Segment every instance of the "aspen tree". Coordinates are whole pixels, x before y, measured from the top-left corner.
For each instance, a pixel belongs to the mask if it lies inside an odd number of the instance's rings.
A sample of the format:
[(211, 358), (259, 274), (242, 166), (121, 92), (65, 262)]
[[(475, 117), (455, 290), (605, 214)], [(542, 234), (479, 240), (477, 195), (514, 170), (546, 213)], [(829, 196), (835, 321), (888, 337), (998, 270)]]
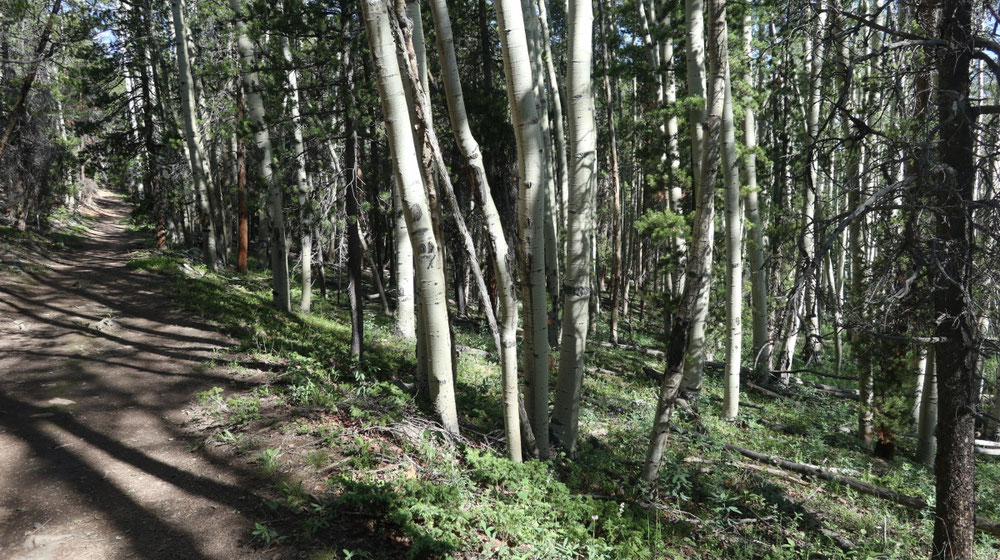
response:
[[(289, 38), (283, 35), (281, 41), (283, 58), (288, 65), (287, 80), (289, 89), (290, 113), (292, 123), (293, 139), (292, 147), (295, 157), (295, 178), (300, 208), (301, 280), (302, 292), (299, 309), (303, 313), (308, 313), (311, 307), (312, 269), (312, 256), (313, 252), (311, 194), (306, 169), (306, 156), (303, 136), (297, 71), (294, 65)], [(285, 5), (287, 10), (288, 1)]]
[(695, 222), (693, 227), (691, 249), (685, 270), (685, 287), (677, 314), (671, 329), (666, 357), (666, 368), (659, 393), (653, 428), (641, 474), (642, 480), (648, 483), (656, 481), (666, 445), (669, 427), (679, 388), (685, 373), (685, 363), (691, 361), (689, 341), (694, 335), (694, 322), (700, 307), (700, 297), (709, 281), (704, 264), (711, 254), (713, 236), (711, 223), (714, 212), (714, 192), (708, 185), (714, 185), (717, 177), (725, 96), (725, 70), (728, 54), (725, 0), (709, 0), (710, 19), (711, 23), (708, 46), (708, 56), (711, 75), (708, 91), (708, 110), (705, 121), (705, 132), (700, 171), (702, 188), (696, 200)]
[(728, 59), (723, 59), (725, 82), (725, 100), (722, 122), (722, 163), (725, 188), (725, 211), (727, 259), (726, 268), (726, 308), (727, 312), (724, 396), (724, 417), (729, 420), (734, 420), (738, 414), (742, 349), (742, 293), (743, 271), (742, 246), (743, 221), (740, 191), (739, 162), (736, 154), (735, 131), (730, 71)]
[(937, 447), (936, 433), (938, 417), (938, 400), (937, 365), (933, 343), (926, 350), (926, 363), (919, 407), (919, 419), (917, 427), (918, 439), (916, 458), (918, 462), (928, 465), (933, 465)]
[[(822, 74), (825, 49), (823, 39), (827, 19), (824, 0), (819, 0), (817, 22), (813, 34), (807, 37), (805, 51), (809, 59), (809, 87), (806, 125), (807, 129), (807, 162), (808, 170), (803, 209), (803, 244), (806, 262), (813, 264), (816, 254), (816, 244), (817, 196), (819, 192), (819, 149), (817, 145), (819, 137), (820, 114), (822, 106)], [(807, 360), (821, 361), (822, 353), (817, 292), (819, 288), (819, 276), (820, 266), (812, 266), (805, 282), (804, 304), (806, 327), (805, 356)]]
[(414, 264), (412, 248), (410, 243), (398, 184), (394, 176), (391, 181), (393, 227), (394, 237), (393, 241), (395, 269), (394, 280), (396, 284), (396, 306), (394, 320), (394, 331), (397, 336), (408, 339), (412, 339), (416, 337), (415, 323), (414, 278)]
[(521, 439), (518, 405), (519, 400), (516, 339), (517, 315), (516, 293), (511, 269), (514, 257), (509, 248), (503, 230), (502, 223), (491, 193), (480, 147), (472, 133), (466, 109), (449, 14), (446, 0), (431, 0), (430, 6), (436, 34), (436, 45), (442, 69), (442, 79), (445, 90), (450, 120), (455, 139), (469, 169), (486, 226), (500, 306), (500, 356), (505, 434), (508, 448), (508, 457), (518, 463), (522, 460)]
[(572, 454), (576, 446), (586, 346), (590, 318), (589, 303), (591, 292), (591, 257), (595, 211), (594, 204), (596, 151), (597, 135), (591, 73), (593, 52), (593, 6), (589, 0), (570, 0), (568, 13), (569, 55), (566, 82), (568, 96), (569, 168), (569, 194), (567, 208), (567, 245), (563, 297), (562, 335), (559, 366), (552, 423), (553, 437), (562, 448)]
[(210, 270), (215, 270), (217, 257), (212, 213), (209, 204), (210, 181), (212, 180), (206, 153), (198, 124), (197, 109), (198, 105), (191, 66), (188, 45), (189, 31), (186, 22), (182, 0), (171, 0), (175, 38), (175, 47), (178, 69), (181, 109), (185, 140), (193, 181), (193, 186), (197, 195), (202, 232), (203, 252), (203, 259)]
[(598, 0), (598, 5), (602, 45), (603, 80), (608, 124), (612, 199), (612, 246), (611, 305), (609, 327), (610, 340), (612, 344), (618, 344), (618, 330), (621, 304), (622, 264), (622, 243), (621, 189), (614, 110), (615, 106), (610, 83), (610, 57), (608, 51), (607, 25), (603, 0)]
[[(549, 117), (548, 92), (546, 85), (546, 68), (545, 59), (546, 47), (542, 43), (540, 19), (537, 11), (539, 4), (534, 0), (522, 0), (521, 5), (531, 69), (535, 105), (542, 150), (541, 160), (543, 193), (543, 246), (547, 299), (547, 325), (555, 325), (558, 321), (559, 277), (558, 226), (558, 209), (556, 203), (556, 167), (553, 162), (551, 134), (551, 122)], [(548, 337), (559, 336), (554, 327), (547, 330)], [(549, 344), (556, 344), (556, 340), (550, 337)]]
[(541, 459), (548, 457), (548, 373), (549, 363), (545, 273), (544, 224), (545, 191), (544, 184), (544, 149), (537, 111), (532, 70), (521, 3), (517, 0), (498, 0), (495, 4), (500, 34), (509, 103), (517, 142), (519, 179), (518, 198), (519, 257), (524, 313), (523, 367), (525, 383), (525, 403)]
[(388, 7), (385, 0), (366, 0), (362, 3), (369, 44), (373, 59), (394, 167), (394, 173), (400, 188), (400, 194), (409, 237), (416, 259), (416, 295), (423, 312), (420, 318), (425, 323), (421, 330), (426, 350), (425, 363), (430, 389), (430, 395), (436, 411), (445, 429), (456, 435), (459, 431), (452, 374), (452, 356), (442, 254), (434, 234), (427, 196), (422, 183), (420, 167), (412, 137), (409, 115), (390, 25)]
[(562, 105), (562, 98), (551, 47), (551, 36), (549, 28), (546, 0), (537, 0), (539, 20), (548, 87), (552, 106), (553, 133), (556, 147), (555, 161), (558, 178), (557, 189), (547, 197), (547, 202), (557, 210), (557, 233), (566, 228), (565, 203), (568, 187), (568, 180), (566, 135)]
[[(755, 111), (753, 101), (748, 98), (744, 108), (745, 123), (744, 127), (746, 154), (747, 189), (744, 199), (750, 237), (747, 250), (750, 268), (753, 342), (751, 359), (753, 364), (754, 377), (760, 382), (766, 382), (770, 374), (769, 370), (771, 349), (771, 343), (769, 339), (768, 308), (768, 290), (765, 266), (763, 231), (764, 225), (760, 214), (756, 167), (757, 132)], [(750, 63), (751, 82), (753, 81), (752, 46), (752, 30), (750, 14), (746, 14), (743, 19), (744, 51)]]
[[(695, 201), (703, 200), (703, 190), (713, 191), (714, 183), (706, 183), (702, 168), (706, 160), (704, 156), (705, 142), (704, 138), (706, 86), (704, 0), (685, 0), (685, 13), (687, 28), (687, 75), (689, 96), (703, 100), (690, 106), (688, 118), (691, 136), (692, 156), (692, 174)], [(711, 288), (711, 278), (715, 230), (714, 221), (714, 204), (704, 206), (696, 204), (712, 214), (706, 216), (706, 253), (697, 261), (701, 269), (696, 273), (706, 281), (699, 284), (699, 290), (695, 297), (696, 305), (690, 318), (690, 331), (685, 352), (689, 356), (684, 361), (684, 373), (681, 389), (683, 393), (696, 395), (700, 392), (706, 352), (706, 325)], [(720, 89), (719, 105), (721, 118), (722, 93)], [(685, 272), (685, 289), (687, 280)]]
[(288, 268), (281, 185), (274, 179), (272, 147), (269, 132), (265, 118), (265, 113), (256, 66), (255, 48), (247, 33), (247, 26), (242, 17), (242, 0), (230, 0), (230, 5), (236, 16), (237, 44), (240, 55), (241, 72), (247, 105), (254, 130), (254, 140), (262, 152), (260, 178), (267, 187), (271, 237), (270, 247), (273, 296), (273, 302), (278, 309), (286, 312), (291, 310)]

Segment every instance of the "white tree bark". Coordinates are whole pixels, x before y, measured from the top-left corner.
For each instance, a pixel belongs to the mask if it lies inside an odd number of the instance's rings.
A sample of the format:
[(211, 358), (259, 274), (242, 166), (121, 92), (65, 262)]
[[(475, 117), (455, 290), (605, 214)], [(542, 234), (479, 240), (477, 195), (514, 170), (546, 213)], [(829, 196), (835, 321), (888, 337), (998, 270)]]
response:
[(425, 366), (430, 384), (431, 399), (445, 429), (457, 434), (459, 430), (452, 373), (451, 339), (449, 329), (443, 259), (434, 234), (427, 197), (422, 181), (420, 167), (411, 131), (410, 116), (406, 104), (402, 81), (389, 21), (388, 7), (385, 0), (364, 0), (363, 5), (367, 32), (374, 63), (391, 151), (411, 244), (416, 257), (417, 297), (423, 310), (422, 319), (425, 323), (422, 329), (426, 350)]
[(188, 47), (188, 38), (189, 32), (186, 22), (182, 0), (171, 0), (172, 15), (175, 37), (175, 48), (177, 60), (182, 117), (186, 147), (195, 190), (198, 200), (203, 242), (203, 259), (210, 270), (215, 270), (217, 257), (213, 220), (208, 200), (210, 189), (209, 182), (212, 180), (207, 157), (199, 128), (197, 110), (198, 104), (195, 91)]
[[(821, 36), (825, 32), (827, 19), (824, 0), (819, 0), (817, 8), (819, 13), (815, 30), (815, 38), (811, 35), (807, 37), (805, 51), (809, 59), (809, 98), (807, 112), (807, 133), (808, 181), (805, 191), (803, 211), (803, 243), (806, 261), (812, 264), (816, 253), (816, 242), (817, 196), (819, 192), (819, 154), (818, 141), (820, 112), (822, 105), (822, 72), (825, 47)], [(821, 361), (822, 353), (817, 293), (819, 286), (819, 272), (823, 268), (816, 266), (805, 282), (805, 298), (804, 302), (806, 325), (806, 359)]]
[(295, 155), (295, 176), (300, 208), (301, 234), (300, 238), (301, 248), (301, 284), (302, 292), (299, 309), (303, 313), (308, 313), (311, 307), (312, 267), (312, 216), (310, 187), (307, 176), (305, 146), (302, 129), (297, 70), (295, 69), (288, 36), (283, 36), (281, 40), (283, 56), (289, 67), (287, 74), (290, 100), (290, 110), (293, 132), (293, 148)]
[(569, 63), (567, 71), (569, 150), (569, 195), (567, 207), (567, 245), (563, 297), (562, 337), (560, 349), (560, 359), (552, 424), (553, 436), (558, 444), (570, 454), (574, 453), (578, 435), (579, 412), (585, 361), (585, 353), (589, 324), (589, 302), (591, 294), (591, 252), (593, 239), (596, 148), (597, 136), (591, 74), (593, 51), (593, 6), (589, 0), (570, 0), (568, 13), (569, 43)]
[(548, 196), (548, 201), (554, 201), (554, 208), (557, 208), (558, 225), (557, 232), (566, 228), (565, 199), (568, 188), (568, 181), (566, 136), (560, 89), (551, 48), (551, 37), (549, 29), (546, 0), (537, 0), (542, 37), (543, 51), (547, 73), (549, 92), (553, 110), (552, 119), (556, 150), (555, 161), (558, 178), (557, 185), (557, 191)]
[(395, 272), (394, 279), (396, 283), (397, 297), (394, 330), (396, 335), (406, 339), (412, 339), (416, 337), (415, 324), (414, 279), (414, 267), (412, 247), (410, 243), (398, 184), (394, 175), (392, 182), (394, 245)]
[(548, 337), (546, 307), (544, 233), (545, 190), (544, 185), (544, 149), (537, 111), (531, 62), (521, 4), (518, 0), (499, 0), (495, 2), (503, 55), (508, 97), (518, 150), (519, 187), (518, 192), (519, 263), (521, 275), (524, 318), (523, 366), (525, 382), (525, 402), (541, 459), (548, 456)]
[(918, 446), (916, 458), (918, 462), (929, 465), (933, 464), (936, 452), (936, 435), (938, 408), (937, 374), (938, 368), (934, 346), (932, 343), (928, 348), (926, 357), (927, 363), (924, 378), (924, 385), (921, 398), (920, 419), (918, 430)]
[[(711, 274), (713, 259), (714, 233), (714, 204), (705, 210), (712, 212), (707, 218), (707, 252), (697, 261), (702, 268), (697, 274), (706, 279), (695, 296), (697, 304), (691, 319), (687, 351), (689, 357), (684, 363), (684, 374), (681, 391), (686, 394), (696, 395), (700, 392), (706, 355), (706, 325), (711, 287)], [(688, 39), (687, 65), (688, 77), (688, 92), (691, 97), (706, 98), (704, 0), (686, 0), (685, 5)], [(702, 169), (704, 161), (704, 124), (706, 120), (705, 105), (701, 102), (689, 110), (689, 123), (692, 147), (692, 179), (694, 186), (695, 199), (701, 201), (703, 189), (713, 190), (715, 183), (706, 183)], [(721, 109), (721, 96), (719, 100)]]
[(269, 204), (271, 239), (270, 246), (273, 289), (273, 301), (276, 307), (283, 311), (291, 311), (288, 267), (281, 185), (274, 181), (272, 147), (265, 117), (263, 101), (260, 92), (259, 78), (255, 70), (256, 58), (254, 46), (247, 34), (246, 23), (241, 19), (242, 0), (230, 0), (231, 7), (236, 14), (237, 44), (240, 54), (241, 73), (246, 95), (247, 105), (254, 130), (254, 140), (262, 152), (261, 163), (261, 179), (267, 187)]
[(685, 375), (684, 364), (694, 359), (689, 341), (694, 335), (694, 323), (700, 308), (700, 298), (709, 282), (710, 268), (706, 270), (704, 263), (710, 258), (713, 238), (711, 221), (714, 214), (714, 191), (706, 186), (715, 184), (718, 169), (720, 141), (725, 97), (725, 63), (728, 59), (727, 33), (725, 0), (710, 0), (711, 31), (708, 51), (711, 74), (702, 163), (700, 167), (702, 188), (698, 196), (692, 238), (691, 250), (685, 270), (686, 277), (684, 290), (677, 315), (672, 326), (666, 356), (667, 365), (659, 394), (656, 415), (641, 475), (643, 482), (653, 482), (657, 478), (667, 440), (670, 422), (680, 384)]
[[(744, 107), (747, 183), (747, 189), (745, 197), (745, 207), (750, 236), (747, 251), (750, 265), (753, 342), (752, 353), (754, 376), (760, 383), (768, 380), (771, 348), (771, 343), (769, 339), (767, 277), (765, 271), (763, 231), (764, 225), (760, 214), (756, 168), (757, 129), (753, 101), (748, 99)], [(750, 16), (746, 15), (743, 20), (744, 46), (746, 56), (751, 58), (752, 28)], [(753, 72), (752, 62), (749, 71)]]
[(517, 313), (516, 293), (511, 268), (514, 258), (509, 249), (499, 214), (491, 194), (480, 148), (471, 130), (465, 105), (448, 9), (446, 0), (431, 0), (431, 9), (436, 35), (436, 41), (451, 124), (458, 146), (470, 169), (486, 228), (500, 303), (500, 327), (501, 351), (500, 356), (505, 434), (508, 447), (508, 457), (517, 463), (522, 460), (521, 438), (518, 406), (519, 398), (516, 343)]
[(722, 122), (723, 160), (722, 164), (725, 187), (725, 211), (727, 262), (726, 271), (726, 307), (727, 311), (724, 401), (724, 417), (728, 420), (735, 420), (739, 406), (740, 377), (742, 352), (742, 300), (743, 265), (742, 252), (743, 221), (740, 191), (739, 162), (736, 152), (735, 131), (730, 71), (728, 60), (724, 58), (725, 92), (725, 100)]
[(914, 403), (911, 412), (913, 426), (919, 429), (922, 406), (922, 399), (927, 370), (928, 352), (926, 347), (921, 347), (918, 351), (917, 355), (913, 361), (913, 368), (916, 373), (916, 381), (914, 391)]
[[(548, 104), (548, 91), (546, 87), (546, 69), (545, 58), (546, 48), (542, 43), (540, 19), (537, 10), (538, 3), (534, 0), (522, 0), (521, 4), (529, 55), (539, 130), (542, 148), (542, 182), (544, 190), (543, 228), (546, 289), (551, 307), (547, 307), (547, 315), (546, 324), (555, 324), (558, 317), (559, 291), (558, 208), (556, 200), (557, 176), (552, 154), (551, 127)], [(550, 339), (550, 343), (554, 344), (555, 340)]]

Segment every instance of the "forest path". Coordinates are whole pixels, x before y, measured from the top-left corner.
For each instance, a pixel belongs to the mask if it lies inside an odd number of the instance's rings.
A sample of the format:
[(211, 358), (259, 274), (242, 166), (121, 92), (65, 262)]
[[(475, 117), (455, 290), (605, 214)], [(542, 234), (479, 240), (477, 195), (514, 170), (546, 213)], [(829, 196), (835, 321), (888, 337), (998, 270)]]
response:
[(160, 277), (127, 269), (130, 252), (141, 247), (141, 239), (123, 226), (129, 205), (108, 192), (98, 195), (95, 220), (82, 246), (45, 260), (45, 273), (0, 271), (0, 559), (37, 560), (274, 558), (276, 553), (247, 547), (245, 542), (252, 528), (251, 516), (263, 500), (251, 493), (251, 475), (208, 453), (185, 425), (192, 420), (189, 409), (195, 392), (217, 385), (233, 384), (232, 376), (206, 362), (231, 360), (225, 350), (234, 342), (182, 312), (159, 285)]

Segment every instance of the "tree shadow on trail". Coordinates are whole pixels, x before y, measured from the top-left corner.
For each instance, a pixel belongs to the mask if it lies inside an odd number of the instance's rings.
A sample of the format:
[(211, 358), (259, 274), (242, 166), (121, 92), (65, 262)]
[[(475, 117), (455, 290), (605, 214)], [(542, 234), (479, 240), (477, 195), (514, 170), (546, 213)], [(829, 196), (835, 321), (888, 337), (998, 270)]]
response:
[[(54, 471), (58, 480), (92, 502), (92, 506), (105, 515), (132, 544), (132, 549), (139, 558), (153, 559), (181, 558), (198, 560), (207, 558), (189, 532), (178, 529), (139, 504), (86, 460), (45, 430), (35, 417), (52, 414), (50, 410), (25, 403), (0, 392), (0, 425), (30, 447), (32, 454), (47, 463), (49, 468), (34, 472), (37, 477), (48, 477)], [(69, 415), (57, 415), (47, 419), (57, 426), (114, 457), (183, 489), (235, 508), (255, 507), (254, 500), (244, 500), (245, 491), (241, 488), (207, 479), (176, 468), (123, 445), (77, 422)], [(7, 535), (7, 541), (11, 542), (15, 535)]]

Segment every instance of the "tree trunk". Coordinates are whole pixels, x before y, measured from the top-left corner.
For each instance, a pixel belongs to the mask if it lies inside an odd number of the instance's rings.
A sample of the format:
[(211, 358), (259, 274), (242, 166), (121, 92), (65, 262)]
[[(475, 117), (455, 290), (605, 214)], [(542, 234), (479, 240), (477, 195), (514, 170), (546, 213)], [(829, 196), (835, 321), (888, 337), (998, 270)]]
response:
[(313, 251), (311, 194), (306, 169), (306, 158), (300, 111), (300, 101), (297, 72), (295, 68), (288, 36), (283, 36), (281, 40), (283, 57), (289, 66), (287, 77), (290, 99), (290, 113), (293, 132), (293, 148), (295, 157), (295, 175), (300, 211), (301, 279), (302, 291), (299, 308), (300, 313), (308, 313), (311, 307), (312, 271), (312, 255)]
[(617, 345), (619, 324), (622, 275), (622, 237), (621, 192), (614, 109), (615, 106), (610, 83), (610, 60), (608, 43), (606, 17), (604, 11), (604, 0), (599, 0), (598, 5), (602, 45), (603, 80), (605, 96), (609, 138), (610, 168), (612, 196), (612, 248), (611, 304), (609, 327), (610, 342)]
[[(472, 133), (465, 105), (447, 4), (446, 0), (431, 0), (431, 10), (436, 34), (438, 55), (442, 65), (442, 75), (452, 128), (459, 148), (468, 166), (486, 228), (500, 303), (500, 320), (499, 324), (501, 377), (502, 382), (505, 435), (508, 447), (508, 458), (519, 463), (522, 459), (521, 438), (518, 408), (518, 390), (516, 345), (517, 307), (511, 264), (514, 258), (509, 249), (503, 230), (502, 224), (492, 196), (479, 146)], [(492, 306), (487, 294), (482, 294), (484, 307)]]
[(415, 324), (414, 289), (414, 266), (412, 248), (410, 243), (398, 185), (394, 176), (391, 181), (393, 204), (394, 257), (395, 267), (394, 281), (395, 281), (397, 298), (395, 314), (394, 331), (396, 335), (406, 339), (412, 339), (416, 337)]
[(946, 341), (935, 347), (937, 368), (939, 408), (938, 445), (935, 467), (937, 489), (933, 557), (943, 559), (971, 559), (975, 551), (975, 461), (974, 444), (977, 409), (975, 367), (980, 336), (973, 310), (974, 285), (973, 231), (971, 217), (976, 169), (974, 162), (974, 138), (969, 100), (970, 92), (970, 64), (973, 51), (972, 0), (944, 0), (941, 4), (940, 38), (948, 43), (937, 51), (938, 89), (937, 167), (926, 188), (931, 208), (935, 211), (934, 241), (947, 249), (946, 253), (934, 252), (940, 259), (933, 298), (934, 317), (938, 318), (935, 335)]
[[(249, 230), (249, 214), (247, 200), (248, 195), (247, 190), (246, 151), (245, 143), (242, 137), (238, 137), (236, 154), (238, 203), (237, 264), (237, 271), (242, 274), (246, 274), (248, 270)], [(236, 87), (237, 107), (236, 117), (237, 121), (237, 132), (238, 136), (244, 116), (244, 94), (242, 86), (238, 84)]]
[[(364, 350), (363, 285), (363, 258), (360, 227), (360, 211), (361, 169), (359, 159), (359, 145), (355, 115), (355, 94), (354, 69), (351, 58), (353, 47), (348, 41), (344, 49), (341, 69), (344, 88), (344, 122), (346, 138), (343, 170), (346, 174), (345, 187), (346, 235), (347, 241), (348, 297), (350, 309), (351, 335), (351, 356), (359, 361), (363, 359)], [(346, 36), (350, 36), (352, 14), (348, 2), (342, 1), (341, 5), (343, 9), (342, 18)], [(377, 271), (373, 269), (373, 275), (377, 275)]]
[(705, 261), (710, 259), (713, 235), (711, 224), (714, 213), (714, 192), (709, 186), (715, 184), (718, 169), (720, 142), (725, 96), (725, 69), (728, 57), (726, 14), (725, 0), (709, 0), (711, 22), (708, 55), (711, 74), (702, 161), (700, 168), (702, 188), (697, 199), (690, 255), (685, 268), (685, 286), (677, 316), (671, 329), (666, 357), (666, 368), (659, 394), (654, 424), (641, 475), (643, 481), (650, 483), (656, 480), (662, 460), (678, 389), (685, 374), (684, 365), (694, 359), (698, 348), (689, 346), (689, 341), (695, 334), (694, 323), (701, 306), (701, 296), (708, 290), (710, 267), (705, 269)]
[(508, 95), (518, 152), (519, 188), (518, 205), (519, 259), (524, 315), (523, 369), (525, 378), (525, 403), (541, 459), (548, 458), (548, 376), (549, 372), (544, 239), (544, 213), (545, 203), (543, 141), (537, 113), (531, 62), (528, 48), (523, 13), (518, 0), (498, 0), (495, 4), (500, 33)]
[(565, 204), (565, 198), (568, 187), (566, 137), (560, 89), (551, 47), (551, 37), (549, 29), (546, 0), (537, 0), (544, 58), (547, 72), (548, 84), (553, 111), (552, 117), (556, 151), (555, 160), (558, 178), (557, 185), (557, 192), (551, 193), (548, 197), (549, 202), (555, 200), (555, 206), (557, 210), (557, 232), (565, 229), (566, 225)]
[[(705, 252), (697, 260), (702, 269), (695, 273), (705, 281), (699, 284), (699, 291), (695, 296), (696, 305), (690, 318), (690, 330), (684, 351), (690, 358), (685, 360), (681, 391), (688, 396), (696, 396), (700, 391), (706, 353), (705, 340), (705, 328), (710, 297), (714, 239), (714, 203), (705, 209), (712, 213), (705, 218)], [(685, 7), (688, 39), (687, 56), (688, 90), (690, 96), (706, 100), (704, 20), (704, 0), (685, 0)], [(703, 190), (713, 191), (714, 183), (705, 183), (705, 174), (702, 170), (703, 162), (708, 161), (704, 156), (704, 128), (706, 120), (705, 105), (698, 104), (689, 109), (689, 124), (691, 131), (692, 157), (692, 177), (696, 202), (703, 200)], [(716, 175), (717, 160), (712, 160), (712, 178)], [(720, 88), (719, 95), (719, 115), (721, 120), (722, 92)], [(692, 247), (688, 259), (695, 252)], [(685, 271), (685, 287), (688, 277)], [(696, 221), (702, 219), (695, 216)]]
[(728, 420), (735, 420), (738, 413), (742, 351), (742, 300), (743, 268), (742, 249), (743, 221), (740, 191), (739, 166), (736, 149), (730, 69), (727, 59), (723, 59), (725, 82), (725, 100), (722, 123), (723, 160), (722, 164), (725, 187), (725, 212), (727, 263), (726, 270), (726, 306), (727, 312), (724, 396), (724, 417)]
[[(816, 255), (817, 207), (817, 198), (819, 191), (819, 124), (822, 101), (822, 74), (824, 51), (823, 35), (825, 31), (826, 13), (823, 0), (819, 0), (817, 23), (813, 36), (807, 38), (805, 51), (809, 59), (809, 103), (807, 113), (807, 160), (808, 172), (803, 207), (803, 233), (802, 238), (806, 262), (812, 265)], [(814, 361), (818, 362), (822, 361), (822, 351), (817, 294), (822, 266), (811, 266), (809, 275), (805, 280), (804, 306), (806, 327), (805, 356), (806, 362)]]
[(287, 253), (282, 197), (282, 187), (275, 179), (273, 171), (273, 160), (271, 140), (266, 121), (258, 74), (253, 70), (256, 66), (254, 47), (247, 33), (247, 24), (241, 19), (242, 0), (230, 0), (231, 7), (237, 16), (236, 21), (238, 37), (237, 43), (240, 54), (241, 73), (256, 144), (262, 150), (260, 175), (268, 193), (271, 265), (273, 294), (273, 303), (279, 310), (287, 312), (291, 310)]
[(444, 267), (441, 251), (434, 235), (428, 201), (422, 182), (420, 167), (411, 131), (410, 121), (385, 0), (364, 0), (363, 5), (369, 43), (373, 57), (389, 142), (411, 244), (416, 255), (417, 298), (423, 310), (421, 320), (425, 322), (422, 329), (426, 350), (425, 366), (430, 384), (430, 395), (437, 413), (445, 429), (454, 434), (459, 432), (452, 374), (451, 340), (448, 322)]
[(572, 455), (575, 451), (578, 434), (579, 412), (585, 363), (585, 353), (590, 319), (589, 302), (591, 295), (591, 252), (593, 240), (596, 149), (596, 123), (591, 74), (593, 51), (593, 6), (589, 0), (570, 0), (568, 13), (569, 63), (567, 72), (569, 148), (569, 195), (567, 207), (567, 236), (563, 300), (562, 335), (559, 367), (552, 423), (553, 436), (558, 445)]
[(926, 352), (926, 366), (921, 394), (918, 429), (918, 446), (916, 454), (917, 461), (928, 465), (933, 465), (937, 447), (936, 433), (938, 418), (938, 404), (937, 363), (934, 345), (930, 344)]
[(175, 48), (178, 66), (178, 74), (183, 125), (195, 192), (198, 200), (203, 242), (203, 259), (210, 270), (215, 270), (217, 256), (212, 214), (210, 209), (208, 196), (211, 189), (208, 183), (212, 180), (200, 131), (198, 129), (197, 102), (188, 48), (188, 29), (185, 18), (182, 0), (171, 0), (175, 37)]
[[(747, 188), (744, 200), (750, 236), (747, 250), (750, 266), (753, 343), (751, 355), (755, 380), (759, 383), (768, 382), (771, 348), (772, 344), (769, 338), (768, 309), (768, 290), (765, 266), (763, 233), (764, 225), (760, 212), (758, 193), (756, 165), (757, 132), (754, 105), (748, 98), (744, 108), (747, 182)], [(743, 20), (744, 46), (746, 57), (751, 57), (752, 28), (750, 16), (746, 15)], [(754, 70), (751, 62), (750, 73)]]

